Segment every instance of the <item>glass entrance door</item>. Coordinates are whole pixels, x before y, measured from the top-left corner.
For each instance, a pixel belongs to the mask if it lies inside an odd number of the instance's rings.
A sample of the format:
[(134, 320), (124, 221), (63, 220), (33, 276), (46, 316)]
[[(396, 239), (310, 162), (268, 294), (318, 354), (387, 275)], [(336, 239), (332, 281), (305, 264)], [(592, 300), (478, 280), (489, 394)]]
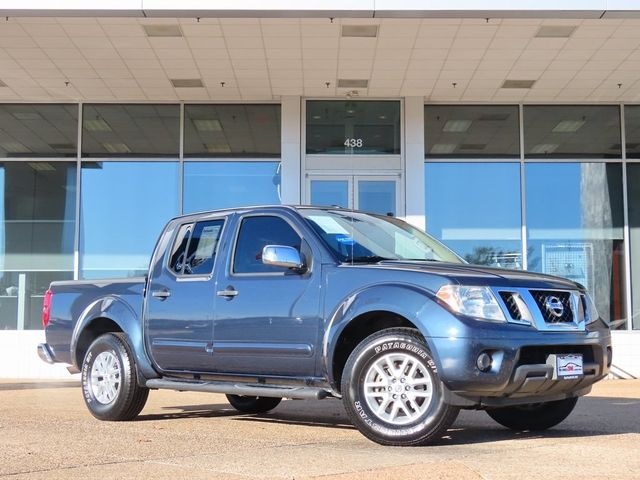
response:
[(384, 215), (398, 215), (400, 202), (399, 182), (397, 176), (342, 175), (338, 176), (317, 175), (309, 176), (307, 190), (307, 203), (311, 205), (326, 206), (337, 206), (356, 209)]

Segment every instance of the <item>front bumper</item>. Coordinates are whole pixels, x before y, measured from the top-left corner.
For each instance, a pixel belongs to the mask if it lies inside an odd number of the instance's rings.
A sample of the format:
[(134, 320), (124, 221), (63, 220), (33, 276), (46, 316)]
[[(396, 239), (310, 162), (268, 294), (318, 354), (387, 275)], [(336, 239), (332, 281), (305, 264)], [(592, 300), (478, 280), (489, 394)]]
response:
[[(500, 406), (556, 400), (588, 393), (592, 385), (606, 376), (609, 372), (612, 354), (610, 335), (606, 328), (589, 332), (554, 333), (532, 332), (527, 335), (506, 335), (495, 338), (455, 338), (439, 339), (435, 342), (440, 362), (440, 376), (456, 403), (468, 406)], [(556, 378), (554, 366), (550, 363), (550, 355), (578, 353), (583, 357), (583, 376), (571, 379)], [(490, 353), (492, 360), (490, 370), (483, 372), (477, 366), (478, 356), (483, 353)]]
[(40, 343), (37, 347), (37, 353), (41, 360), (47, 363), (51, 364), (55, 363), (53, 353), (47, 343)]

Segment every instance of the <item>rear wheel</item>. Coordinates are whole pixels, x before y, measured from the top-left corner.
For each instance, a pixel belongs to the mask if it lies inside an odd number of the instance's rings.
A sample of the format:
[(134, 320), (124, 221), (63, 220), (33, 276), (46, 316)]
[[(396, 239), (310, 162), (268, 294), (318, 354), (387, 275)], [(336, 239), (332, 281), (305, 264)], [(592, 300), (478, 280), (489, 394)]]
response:
[(236, 395), (226, 395), (229, 402), (235, 409), (243, 413), (264, 413), (273, 409), (279, 405), (282, 399), (275, 397), (260, 397)]
[(515, 430), (544, 430), (552, 427), (560, 423), (568, 417), (575, 407), (579, 397), (575, 397), (564, 400), (525, 405), (487, 409), (487, 414), (498, 423), (508, 428)]
[(119, 333), (107, 333), (97, 338), (90, 346), (85, 356), (82, 367), (82, 387), (85, 403), (93, 416), (101, 420), (119, 421), (130, 420), (136, 417), (144, 407), (150, 390), (137, 384), (137, 376), (134, 358), (123, 334)]
[(363, 435), (380, 444), (403, 446), (423, 445), (436, 440), (454, 422), (459, 409), (444, 402), (444, 386), (438, 376), (436, 365), (423, 339), (415, 330), (404, 328), (395, 328), (381, 331), (369, 336), (356, 347), (349, 357), (343, 373), (341, 389), (345, 408), (351, 420)]

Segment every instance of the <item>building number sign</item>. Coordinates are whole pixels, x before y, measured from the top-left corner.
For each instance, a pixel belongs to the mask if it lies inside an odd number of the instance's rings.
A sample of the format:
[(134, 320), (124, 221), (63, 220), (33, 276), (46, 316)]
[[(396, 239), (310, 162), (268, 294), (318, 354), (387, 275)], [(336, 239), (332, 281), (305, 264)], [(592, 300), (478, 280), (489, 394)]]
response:
[(344, 143), (344, 146), (350, 148), (362, 148), (363, 146), (363, 139), (359, 138), (347, 138)]

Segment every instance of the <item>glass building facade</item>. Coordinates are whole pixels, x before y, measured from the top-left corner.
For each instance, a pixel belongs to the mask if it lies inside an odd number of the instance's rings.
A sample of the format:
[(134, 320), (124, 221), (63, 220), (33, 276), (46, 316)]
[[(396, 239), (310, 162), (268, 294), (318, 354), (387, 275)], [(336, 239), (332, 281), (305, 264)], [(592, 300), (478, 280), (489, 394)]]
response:
[[(169, 218), (184, 213), (248, 205), (281, 203), (283, 177), (282, 148), (282, 112), (279, 104), (0, 104), (0, 174), (2, 222), (0, 232), (0, 330), (40, 329), (40, 305), (48, 284), (54, 280), (126, 277), (144, 275), (158, 234)], [(426, 230), (472, 263), (536, 271), (570, 278), (588, 287), (602, 316), (617, 330), (640, 328), (640, 258), (640, 105), (424, 105), (424, 160), (424, 211)], [(302, 139), (298, 159), (300, 166), (301, 203), (328, 204), (401, 215), (406, 205), (417, 201), (405, 193), (404, 109), (402, 100), (305, 100), (299, 123)]]

